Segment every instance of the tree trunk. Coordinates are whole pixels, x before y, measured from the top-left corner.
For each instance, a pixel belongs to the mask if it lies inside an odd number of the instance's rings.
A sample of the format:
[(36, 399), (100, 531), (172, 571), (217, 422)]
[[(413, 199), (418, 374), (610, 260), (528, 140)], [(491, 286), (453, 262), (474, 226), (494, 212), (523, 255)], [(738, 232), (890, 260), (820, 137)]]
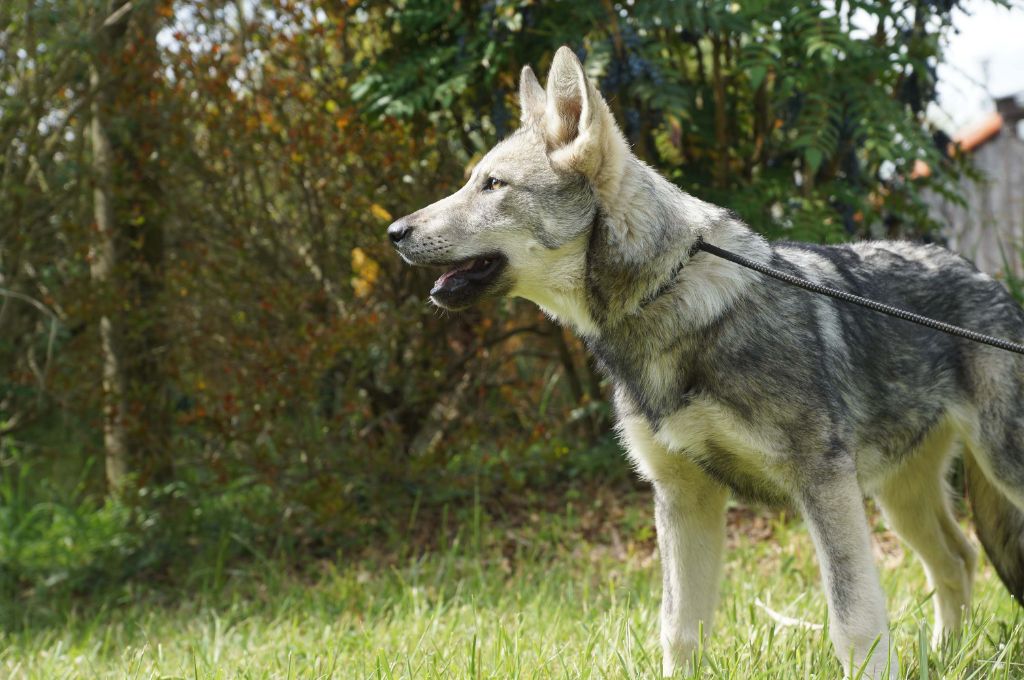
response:
[[(104, 311), (99, 320), (102, 369), (103, 425), (106, 479), (111, 491), (120, 488), (127, 470), (127, 449), (124, 417), (126, 412), (124, 395), (125, 389), (120, 347), (116, 337), (120, 319), (115, 319), (116, 310), (109, 310), (110, 304), (104, 304)], [(115, 229), (112, 202), (111, 158), (112, 154), (110, 142), (106, 129), (100, 97), (95, 97), (91, 107), (91, 126), (90, 130), (94, 179), (93, 199), (96, 228), (96, 242), (90, 251), (91, 275), (98, 287), (105, 302), (112, 300), (113, 277), (116, 267)], [(90, 74), (91, 87), (98, 90), (101, 81), (98, 68), (93, 63)]]
[(716, 147), (716, 157), (713, 172), (713, 183), (716, 188), (722, 189), (728, 185), (730, 168), (730, 147), (728, 133), (728, 120), (727, 101), (725, 77), (722, 71), (723, 51), (722, 42), (723, 38), (718, 32), (712, 35), (712, 81), (714, 100), (714, 124)]
[(162, 119), (160, 61), (155, 39), (156, 7), (137, 8), (121, 0), (112, 1), (105, 17), (99, 17), (90, 80), (94, 94), (90, 134), (93, 157), (96, 243), (92, 251), (91, 272), (101, 298), (100, 336), (102, 357), (105, 464), (109, 489), (117, 494), (128, 490), (129, 475), (137, 488), (169, 481), (173, 470), (169, 453), (170, 415), (166, 389), (166, 346), (163, 291), (165, 206), (162, 195), (161, 148), (164, 142)]

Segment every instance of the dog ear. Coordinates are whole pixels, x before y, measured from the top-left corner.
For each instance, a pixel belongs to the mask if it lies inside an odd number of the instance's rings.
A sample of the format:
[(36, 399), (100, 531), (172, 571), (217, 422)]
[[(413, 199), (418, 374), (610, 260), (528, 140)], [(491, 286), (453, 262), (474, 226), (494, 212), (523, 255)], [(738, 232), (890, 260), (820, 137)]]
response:
[(529, 66), (524, 66), (521, 72), (519, 88), (519, 93), (521, 112), (521, 124), (525, 126), (543, 126), (546, 103), (546, 94), (533, 71)]
[(586, 78), (580, 61), (568, 47), (562, 46), (555, 54), (547, 79), (546, 127), (545, 131), (548, 144), (551, 149), (559, 149), (568, 145), (588, 132), (592, 121), (593, 108), (591, 100), (592, 88)]
[(629, 150), (604, 100), (585, 75), (581, 62), (568, 47), (563, 46), (556, 52), (547, 81), (544, 123), (545, 140), (552, 163), (584, 174), (601, 189), (602, 175), (614, 175)]

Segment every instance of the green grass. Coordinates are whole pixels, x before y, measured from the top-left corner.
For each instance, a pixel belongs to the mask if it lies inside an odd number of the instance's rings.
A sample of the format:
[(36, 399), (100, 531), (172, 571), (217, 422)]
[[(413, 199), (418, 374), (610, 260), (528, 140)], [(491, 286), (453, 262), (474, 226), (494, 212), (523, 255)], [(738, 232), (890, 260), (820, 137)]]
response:
[[(195, 592), (170, 592), (127, 585), (116, 598), (98, 602), (84, 600), (67, 612), (63, 625), (27, 624), (0, 634), (0, 678), (658, 678), (661, 657), (658, 643), (659, 566), (654, 553), (648, 499), (642, 495), (618, 505), (595, 508), (579, 501), (557, 515), (529, 516), (514, 527), (493, 525), (485, 513), (477, 513), (445, 551), (420, 557), (362, 557), (354, 564), (342, 560), (307, 565), (300, 577), (283, 565), (262, 561), (217, 575), (216, 585)], [(759, 597), (776, 611), (813, 622), (824, 622), (827, 610), (819, 587), (816, 560), (802, 524), (769, 515), (734, 512), (721, 599), (712, 641), (702, 650), (698, 678), (837, 678), (842, 677), (825, 632), (777, 624), (754, 602)], [(927, 639), (932, 611), (920, 565), (879, 527), (877, 536), (895, 643), (906, 678), (1024, 678), (1024, 616), (983, 561), (976, 584), (975, 610), (961, 641), (932, 652), (921, 641)], [(198, 574), (195, 583), (213, 583), (214, 580)]]

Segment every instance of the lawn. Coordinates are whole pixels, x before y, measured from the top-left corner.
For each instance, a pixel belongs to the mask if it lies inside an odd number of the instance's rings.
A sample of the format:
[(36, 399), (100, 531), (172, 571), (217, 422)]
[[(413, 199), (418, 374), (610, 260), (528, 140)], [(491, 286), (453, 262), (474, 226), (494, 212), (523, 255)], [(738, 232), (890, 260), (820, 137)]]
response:
[[(0, 634), (0, 676), (16, 678), (601, 678), (650, 678), (661, 670), (658, 637), (659, 568), (645, 493), (623, 499), (600, 496), (568, 502), (560, 513), (529, 514), (513, 525), (491, 519), (479, 508), (444, 550), (416, 556), (391, 554), (308, 563), (300, 572), (275, 560), (257, 559), (234, 570), (196, 576), (190, 593), (130, 584), (109, 598), (86, 598), (67, 610), (62, 625), (30, 624)], [(827, 616), (810, 541), (799, 520), (735, 509), (731, 512), (729, 549), (714, 637), (703, 651), (698, 678), (837, 678), (842, 675), (824, 631), (797, 624), (779, 624), (765, 608), (814, 624)], [(983, 559), (977, 580), (975, 610), (961, 640), (935, 652), (926, 648), (932, 608), (920, 566), (880, 525), (876, 530), (876, 552), (883, 571), (898, 653), (907, 678), (1024, 678), (1024, 617)]]

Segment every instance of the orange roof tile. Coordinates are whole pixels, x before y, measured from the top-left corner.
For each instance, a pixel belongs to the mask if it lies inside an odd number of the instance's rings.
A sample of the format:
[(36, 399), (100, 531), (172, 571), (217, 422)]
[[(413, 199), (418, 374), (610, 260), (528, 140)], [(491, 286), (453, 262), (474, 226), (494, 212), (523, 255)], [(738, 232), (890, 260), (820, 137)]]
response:
[(929, 177), (931, 174), (931, 168), (927, 163), (920, 159), (915, 159), (910, 175), (910, 179), (916, 179)]
[(1003, 116), (997, 112), (990, 112), (986, 117), (974, 124), (963, 128), (954, 135), (953, 139), (955, 144), (964, 151), (970, 151), (978, 147), (999, 133), (1003, 125)]

